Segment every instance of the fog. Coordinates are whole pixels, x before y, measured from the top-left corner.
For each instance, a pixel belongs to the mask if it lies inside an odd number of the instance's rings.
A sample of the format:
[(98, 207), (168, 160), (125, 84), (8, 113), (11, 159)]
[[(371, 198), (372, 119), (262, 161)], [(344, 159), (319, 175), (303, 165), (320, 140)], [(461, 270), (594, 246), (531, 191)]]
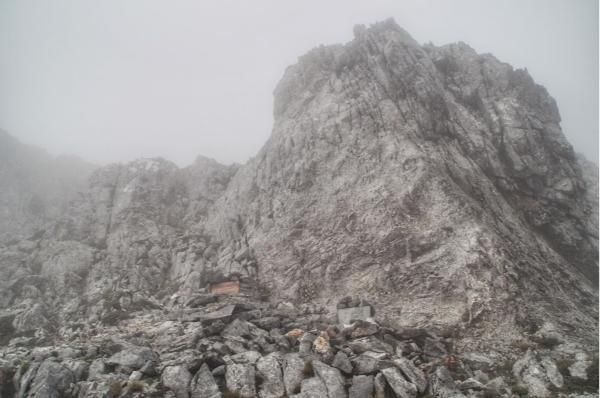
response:
[(151, 0), (105, 1), (45, 1), (7, 0), (0, 2), (0, 127), (26, 143), (35, 144), (53, 153), (73, 153), (98, 164), (159, 155), (183, 165), (190, 163), (199, 153), (225, 163), (244, 162), (256, 153), (270, 135), (272, 120), (272, 91), (288, 65), (316, 45), (346, 42), (352, 39), (352, 27), (392, 17), (421, 43), (444, 44), (462, 40), (480, 52), (488, 52), (516, 67), (523, 67), (557, 99), (563, 120), (563, 130), (577, 151), (598, 162), (598, 4), (596, 0), (408, 1), (375, 0), (293, 1), (269, 0), (241, 1), (158, 1)]

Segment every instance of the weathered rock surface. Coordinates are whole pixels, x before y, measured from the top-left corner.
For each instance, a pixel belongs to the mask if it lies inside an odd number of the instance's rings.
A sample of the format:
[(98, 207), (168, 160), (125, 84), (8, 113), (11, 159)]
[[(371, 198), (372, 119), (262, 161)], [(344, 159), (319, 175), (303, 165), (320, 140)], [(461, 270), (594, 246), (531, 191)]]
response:
[(408, 382), (396, 368), (386, 368), (388, 369), (383, 369), (381, 373), (383, 374), (387, 382), (395, 393), (397, 397), (402, 398), (415, 398), (417, 394), (417, 389), (414, 384)]
[[(81, 173), (55, 172), (65, 180), (38, 183), (50, 160), (24, 166), (5, 148), (19, 147), (10, 137), (0, 136), (0, 184), (0, 390), (27, 396), (38, 390), (62, 396), (146, 395), (151, 396), (199, 396), (229, 392), (246, 396), (323, 396), (344, 396), (369, 388), (371, 377), (375, 396), (409, 396), (429, 392), (437, 396), (488, 393), (507, 395), (526, 387), (533, 394), (594, 391), (590, 369), (597, 368), (598, 328), (598, 168), (577, 157), (563, 135), (555, 101), (524, 70), (516, 70), (489, 55), (480, 55), (465, 44), (421, 46), (391, 20), (358, 28), (351, 43), (315, 48), (287, 69), (275, 92), (273, 134), (258, 155), (243, 165), (224, 166), (203, 157), (184, 169), (162, 159), (147, 159), (97, 169), (81, 188)], [(218, 294), (223, 282), (237, 288), (232, 296)]]
[(226, 386), (228, 391), (235, 396), (238, 396), (242, 398), (251, 398), (256, 397), (255, 378), (255, 371), (253, 365), (235, 364), (227, 365), (226, 374)]

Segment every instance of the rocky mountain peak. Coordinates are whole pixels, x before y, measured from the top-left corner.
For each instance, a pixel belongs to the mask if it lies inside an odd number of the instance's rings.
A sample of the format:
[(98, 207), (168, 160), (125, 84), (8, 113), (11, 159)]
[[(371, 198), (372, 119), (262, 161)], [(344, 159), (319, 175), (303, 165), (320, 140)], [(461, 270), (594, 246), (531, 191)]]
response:
[[(516, 70), (488, 54), (478, 54), (466, 44), (420, 45), (391, 19), (368, 27), (357, 26), (352, 42), (314, 48), (286, 70), (274, 93), (274, 132), (259, 153), (244, 165), (225, 166), (203, 156), (184, 169), (158, 157), (99, 168), (89, 177), (86, 188), (36, 234), (6, 243), (0, 250), (0, 327), (5, 333), (6, 351), (16, 360), (31, 346), (103, 339), (96, 357), (112, 372), (151, 382), (157, 364), (162, 378), (155, 390), (187, 397), (197, 379), (207, 380), (216, 394), (226, 387), (251, 397), (256, 393), (253, 372), (269, 369), (286, 374), (286, 366), (305, 367), (305, 355), (319, 355), (290, 392), (320, 391), (324, 382), (327, 396), (345, 396), (347, 384), (359, 386), (358, 376), (374, 376), (372, 381), (402, 397), (429, 392), (442, 396), (458, 393), (449, 371), (489, 371), (502, 361), (520, 359), (510, 369), (516, 382), (529, 384), (533, 395), (546, 396), (564, 384), (554, 361), (567, 355), (573, 362), (573, 374), (585, 375), (592, 358), (589, 348), (598, 346), (598, 270), (597, 169), (578, 159), (562, 133), (556, 102), (523, 70)], [(55, 365), (46, 356), (28, 376), (17, 374), (24, 397)], [(109, 359), (106, 337), (113, 332), (122, 337)], [(463, 390), (484, 390), (485, 377), (467, 383)], [(413, 370), (414, 363), (436, 375), (428, 379)], [(361, 317), (348, 328), (342, 323), (349, 315)], [(293, 356), (283, 361), (267, 356), (273, 352)], [(494, 391), (515, 392), (498, 381)], [(79, 379), (79, 388), (96, 388)], [(347, 299), (349, 292), (362, 300)]]

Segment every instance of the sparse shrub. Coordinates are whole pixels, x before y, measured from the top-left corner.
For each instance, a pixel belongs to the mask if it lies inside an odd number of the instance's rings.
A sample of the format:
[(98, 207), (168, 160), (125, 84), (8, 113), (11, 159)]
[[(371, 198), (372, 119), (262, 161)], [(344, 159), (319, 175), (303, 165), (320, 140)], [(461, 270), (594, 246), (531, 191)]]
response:
[(489, 389), (481, 392), (482, 393), (478, 396), (481, 398), (500, 398), (501, 396), (501, 394), (495, 390), (491, 389)]
[(122, 384), (120, 380), (115, 380), (110, 383), (109, 388), (109, 393), (111, 397), (117, 397), (121, 394), (123, 389)]
[(132, 380), (134, 381), (129, 381), (128, 384), (130, 391), (135, 392), (142, 392), (144, 391), (145, 383), (141, 381), (137, 380)]
[(503, 375), (512, 377), (512, 371), (515, 361), (510, 359), (507, 359), (499, 364), (497, 368), (498, 372)]
[(455, 379), (462, 381), (466, 380), (469, 376), (469, 375), (466, 371), (462, 366), (459, 366), (454, 368), (453, 372), (452, 372)]
[(223, 398), (241, 398), (240, 393), (238, 392), (234, 392), (226, 388), (223, 394)]
[[(564, 385), (559, 391), (566, 394), (581, 394), (587, 392), (597, 392), (599, 386), (598, 371), (599, 373), (598, 360), (598, 356), (596, 355), (592, 358), (590, 366), (586, 369), (587, 376), (587, 380), (585, 380), (571, 376), (567, 368), (565, 373), (563, 373)], [(562, 370), (560, 369), (562, 374)]]
[(569, 367), (575, 362), (571, 360), (564, 356), (561, 357), (555, 361), (557, 368), (562, 375), (565, 376), (570, 376)]
[(513, 384), (511, 388), (512, 392), (517, 395), (522, 397), (526, 397), (528, 394), (528, 387), (522, 384)]
[(538, 337), (534, 337), (534, 341), (542, 348), (551, 349), (561, 344), (562, 342), (561, 340), (556, 337), (550, 336), (542, 336)]
[(597, 391), (599, 387), (599, 357), (596, 353), (592, 359), (592, 361), (591, 365), (587, 368), (588, 384), (591, 386)]
[(304, 365), (303, 372), (303, 374), (305, 378), (309, 378), (314, 376), (314, 370), (311, 361), (306, 361)]
[(30, 366), (29, 362), (25, 361), (21, 363), (19, 370), (20, 375), (24, 375), (28, 370)]
[(530, 342), (524, 339), (520, 339), (516, 340), (511, 341), (511, 347), (516, 350), (523, 352), (527, 351), (532, 345)]

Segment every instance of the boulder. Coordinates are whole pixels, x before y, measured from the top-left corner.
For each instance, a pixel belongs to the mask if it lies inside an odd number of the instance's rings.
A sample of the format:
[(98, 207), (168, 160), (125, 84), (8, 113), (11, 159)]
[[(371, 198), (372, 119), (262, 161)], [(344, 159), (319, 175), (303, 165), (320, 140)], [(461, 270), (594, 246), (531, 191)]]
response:
[(253, 365), (243, 364), (230, 364), (232, 365), (227, 365), (225, 377), (226, 383), (227, 392), (241, 398), (256, 398), (255, 375), (255, 371)]
[(375, 334), (380, 330), (376, 323), (360, 320), (353, 323), (353, 329), (349, 337), (353, 339), (369, 336)]
[(220, 309), (206, 314), (203, 314), (200, 318), (203, 325), (208, 325), (218, 320), (225, 322), (227, 322), (233, 314), (236, 308), (236, 305), (226, 305)]
[(328, 397), (327, 388), (323, 382), (319, 377), (312, 377), (302, 381), (301, 389), (301, 393), (297, 395), (300, 398), (319, 398)]
[(332, 366), (339, 369), (346, 374), (351, 374), (353, 369), (352, 365), (347, 355), (342, 351), (338, 351), (336, 354), (332, 363)]
[(385, 377), (382, 373), (378, 373), (374, 378), (374, 391), (375, 395), (373, 396), (376, 398), (388, 398), (388, 394), (386, 392), (387, 388), (388, 390), (388, 385), (386, 381)]
[(305, 367), (305, 361), (300, 357), (298, 353), (291, 353), (285, 355), (283, 359), (283, 379), (286, 392), (288, 396), (299, 393), (300, 391), (302, 381), (304, 377)]
[(368, 351), (359, 355), (351, 360), (354, 368), (354, 373), (363, 375), (370, 374), (375, 374), (376, 372), (389, 367), (394, 366), (394, 364), (391, 360), (387, 359), (387, 353), (379, 353)]
[(412, 361), (408, 359), (403, 357), (403, 358), (394, 359), (393, 363), (399, 368), (408, 381), (412, 383), (416, 386), (419, 393), (425, 392), (427, 385), (427, 379), (424, 373), (417, 367), (416, 367)]
[(16, 315), (12, 323), (15, 331), (19, 333), (25, 333), (42, 329), (44, 329), (48, 323), (48, 319), (46, 317), (46, 312), (44, 308), (41, 304), (37, 303), (32, 306), (24, 311)]
[(200, 368), (191, 381), (190, 386), (190, 398), (221, 398), (221, 394), (218, 386), (207, 364), (205, 362)]
[(235, 319), (225, 327), (225, 329), (221, 332), (221, 336), (225, 338), (236, 340), (243, 339), (250, 336), (250, 329), (251, 325), (254, 326), (248, 322), (239, 319)]
[(257, 374), (262, 381), (258, 393), (260, 398), (279, 398), (285, 396), (285, 386), (283, 380), (283, 372), (280, 363), (282, 360), (281, 354), (277, 353), (272, 353), (261, 358), (256, 362)]
[(530, 348), (524, 356), (515, 362), (512, 369), (515, 377), (527, 387), (530, 395), (543, 398), (551, 396), (551, 386), (558, 388), (563, 387), (563, 379), (554, 362), (550, 357), (544, 356), (539, 358)]
[(93, 360), (88, 369), (88, 380), (97, 380), (101, 379), (103, 375), (107, 373), (107, 369), (106, 365), (105, 360), (101, 358), (96, 358), (98, 359)]
[(192, 379), (192, 375), (184, 366), (178, 365), (176, 366), (169, 366), (164, 369), (161, 376), (161, 381), (164, 386), (174, 392), (175, 396), (178, 398), (189, 398), (190, 387), (190, 383)]
[(158, 359), (158, 355), (149, 348), (134, 346), (125, 349), (111, 356), (106, 362), (107, 365), (120, 366), (135, 370), (142, 368), (146, 363), (148, 361), (155, 361)]
[(384, 376), (387, 382), (398, 398), (415, 398), (417, 394), (417, 389), (415, 385), (409, 382), (405, 379), (397, 368), (388, 368), (381, 371)]
[(374, 393), (374, 377), (370, 375), (368, 376), (363, 375), (359, 375), (352, 378), (352, 385), (349, 390), (349, 398), (361, 398), (372, 397)]
[(329, 398), (346, 398), (347, 394), (345, 388), (345, 380), (338, 369), (327, 365), (319, 361), (313, 361), (312, 366), (316, 375), (322, 380), (326, 387)]
[[(76, 381), (76, 377), (71, 370), (52, 359), (45, 359), (38, 368), (27, 392), (27, 397), (54, 398), (60, 398), (68, 395), (69, 390)], [(25, 391), (21, 390), (22, 394)]]
[(473, 378), (467, 378), (467, 379), (461, 382), (457, 383), (458, 388), (462, 391), (475, 390), (479, 391), (484, 390), (488, 389), (487, 388), (484, 384), (477, 380)]
[(365, 321), (372, 317), (372, 306), (361, 306), (359, 307), (337, 309), (337, 315), (338, 323), (342, 325), (347, 325), (352, 324), (352, 321), (356, 320), (360, 320)]
[(246, 351), (230, 356), (231, 360), (235, 363), (242, 364), (255, 364), (262, 356), (259, 352), (255, 351)]
[(587, 371), (591, 364), (591, 362), (588, 358), (587, 354), (583, 352), (575, 353), (575, 358), (574, 363), (570, 365), (568, 369), (569, 373), (572, 377), (577, 378), (583, 380), (587, 380), (588, 376)]
[(434, 396), (444, 398), (448, 397), (457, 398), (465, 398), (465, 396), (460, 392), (447, 368), (443, 366), (439, 366), (431, 376), (429, 382), (430, 386), (430, 390)]

